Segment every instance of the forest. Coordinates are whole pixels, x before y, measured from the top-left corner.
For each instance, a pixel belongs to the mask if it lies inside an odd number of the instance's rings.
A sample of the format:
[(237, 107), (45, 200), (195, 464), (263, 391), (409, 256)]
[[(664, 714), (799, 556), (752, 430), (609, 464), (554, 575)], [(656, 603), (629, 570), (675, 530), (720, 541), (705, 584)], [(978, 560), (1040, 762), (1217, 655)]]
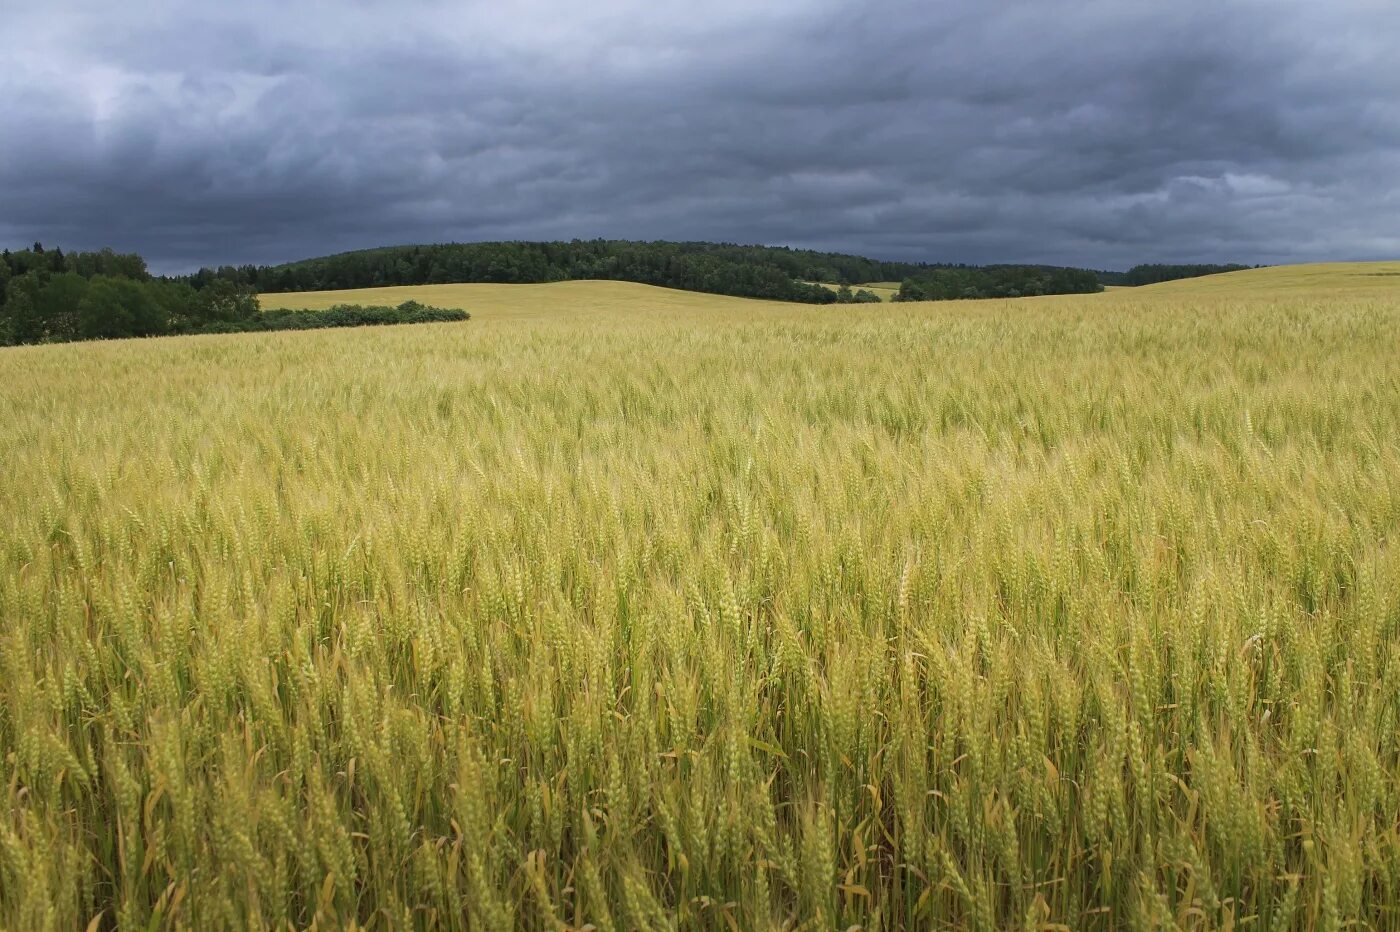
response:
[(917, 301), (1020, 297), (1025, 296), (1099, 292), (1104, 288), (1096, 272), (1090, 270), (1041, 266), (1008, 266), (979, 267), (968, 266), (935, 268), (905, 279), (893, 301)]
[(189, 282), (153, 277), (142, 256), (105, 249), (95, 252), (65, 252), (60, 248), (46, 250), (39, 242), (27, 250), (0, 252), (0, 344), (21, 344), (147, 336), (194, 332), (216, 324), (233, 325), (258, 313), (257, 297), (251, 290), (228, 280), (211, 281), (198, 290)]
[(198, 281), (151, 276), (141, 256), (109, 250), (64, 253), (61, 249), (45, 250), (40, 242), (29, 249), (0, 253), (0, 345), (9, 345), (202, 333), (219, 333), (464, 320), (470, 316), (461, 310), (427, 307), (411, 300), (396, 307), (366, 307), (342, 305), (322, 311), (261, 310), (256, 294), (248, 285), (217, 277)]
[[(530, 283), (586, 279), (621, 280), (715, 294), (819, 304), (847, 303), (840, 294), (815, 283), (846, 285), (927, 277), (943, 270), (970, 271), (980, 287), (970, 297), (998, 297), (1024, 278), (1019, 266), (980, 267), (881, 261), (852, 255), (779, 247), (696, 242), (642, 242), (598, 239), (563, 242), (509, 242), (397, 246), (351, 252), (274, 266), (231, 266), (201, 270), (190, 279), (196, 285), (220, 278), (266, 293), (332, 290), (381, 286), (479, 282)], [(1098, 271), (1063, 270), (1075, 272), (1076, 291), (1099, 291)]]
[(1187, 264), (1183, 265), (1161, 264), (1139, 264), (1124, 273), (1122, 281), (1112, 283), (1133, 286), (1139, 286), (1249, 269), (1251, 266), (1235, 264)]

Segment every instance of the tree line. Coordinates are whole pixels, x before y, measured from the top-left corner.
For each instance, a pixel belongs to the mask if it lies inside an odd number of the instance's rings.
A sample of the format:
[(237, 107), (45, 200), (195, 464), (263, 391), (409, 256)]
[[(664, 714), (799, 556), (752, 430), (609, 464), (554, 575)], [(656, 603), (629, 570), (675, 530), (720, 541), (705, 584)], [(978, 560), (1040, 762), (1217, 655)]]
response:
[(296, 330), (417, 323), (447, 322), (468, 320), (471, 316), (463, 310), (432, 307), (410, 300), (394, 306), (339, 304), (323, 310), (271, 309), (240, 322), (211, 324), (199, 332), (215, 333)]
[(1251, 266), (1235, 264), (1139, 264), (1125, 272), (1121, 284), (1131, 286), (1138, 286), (1249, 269)]
[[(852, 255), (781, 247), (694, 242), (642, 242), (599, 239), (562, 242), (508, 242), (398, 246), (357, 251), (273, 266), (231, 266), (201, 270), (190, 279), (197, 284), (221, 278), (268, 293), (445, 283), (531, 283), (589, 279), (620, 280), (716, 294), (822, 304), (875, 300), (873, 292), (843, 294), (813, 283), (853, 286), (868, 282), (936, 278), (941, 271), (961, 280), (980, 282), (978, 296), (990, 296), (1013, 287), (986, 283), (1023, 281), (1022, 267), (1000, 266), (981, 267), (881, 261)], [(1077, 273), (1075, 291), (1098, 291), (1097, 270), (1063, 270)]]
[(1020, 297), (1024, 296), (1100, 292), (1104, 287), (1096, 270), (1042, 266), (1021, 266), (1003, 265), (982, 267), (964, 266), (935, 268), (905, 279), (893, 301), (917, 301)]
[(396, 246), (356, 251), (273, 266), (228, 266), (198, 271), (190, 280), (197, 283), (220, 277), (269, 293), (446, 283), (534, 283), (589, 279), (620, 280), (719, 294), (814, 303), (833, 303), (835, 293), (812, 282), (853, 285), (876, 280), (896, 280), (926, 267), (922, 264), (884, 262), (851, 255), (788, 248), (695, 242), (644, 242), (600, 239), (551, 242), (506, 242)]
[(37, 242), (30, 249), (0, 252), (0, 344), (20, 344), (192, 333), (217, 324), (233, 325), (259, 313), (257, 297), (250, 289), (228, 280), (211, 281), (199, 289), (189, 282), (153, 277), (141, 256), (109, 250), (64, 253), (62, 249), (47, 250)]
[(427, 307), (411, 300), (397, 307), (364, 307), (343, 304), (325, 311), (262, 311), (255, 293), (249, 285), (224, 277), (172, 279), (152, 276), (141, 256), (110, 251), (64, 253), (61, 249), (47, 250), (38, 242), (31, 249), (0, 252), (0, 345), (8, 345), (198, 333), (217, 333), (465, 320), (469, 316), (464, 311)]

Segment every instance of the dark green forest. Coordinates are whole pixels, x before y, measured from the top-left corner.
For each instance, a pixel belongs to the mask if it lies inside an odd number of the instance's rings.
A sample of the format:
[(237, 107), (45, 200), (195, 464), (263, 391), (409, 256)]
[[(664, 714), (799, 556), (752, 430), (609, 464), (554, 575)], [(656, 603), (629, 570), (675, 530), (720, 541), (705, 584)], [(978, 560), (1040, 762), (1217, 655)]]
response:
[(397, 246), (351, 252), (273, 266), (250, 266), (203, 269), (191, 278), (196, 283), (217, 277), (253, 286), (257, 291), (271, 293), (441, 283), (533, 283), (591, 279), (622, 280), (711, 293), (819, 303), (833, 303), (834, 293), (810, 282), (857, 284), (870, 281), (896, 280), (926, 267), (918, 264), (881, 262), (856, 256), (774, 247), (688, 242), (645, 242), (606, 240), (576, 240), (568, 242), (507, 242)]
[(1032, 265), (954, 266), (931, 266), (905, 279), (900, 291), (893, 300), (921, 301), (1079, 293), (1103, 289), (1091, 287), (1091, 278), (1101, 286), (1140, 286), (1260, 267), (1235, 264), (1139, 264), (1124, 272)]
[(463, 320), (469, 316), (463, 311), (427, 307), (411, 301), (396, 307), (366, 307), (342, 305), (323, 311), (261, 311), (256, 295), (248, 285), (217, 277), (195, 283), (189, 280), (152, 277), (141, 256), (110, 251), (65, 253), (60, 249), (46, 250), (38, 243), (26, 250), (0, 253), (0, 345), (6, 345), (181, 334), (241, 332)]
[(415, 323), (447, 322), (468, 320), (471, 316), (463, 310), (432, 307), (410, 300), (395, 306), (366, 306), (350, 304), (339, 304), (323, 310), (270, 309), (236, 323), (216, 323), (203, 328), (200, 332), (217, 333), (295, 330)]
[(1091, 270), (1038, 266), (1007, 266), (978, 267), (967, 266), (935, 268), (905, 279), (893, 300), (900, 301), (950, 300), (976, 298), (1000, 298), (1041, 295), (1102, 292), (1103, 286), (1097, 272)]
[(1117, 284), (1139, 286), (1249, 269), (1251, 266), (1232, 264), (1191, 264), (1181, 265), (1159, 264), (1139, 264), (1123, 274), (1123, 280)]
[(207, 288), (197, 289), (188, 282), (153, 277), (141, 256), (110, 251), (65, 253), (36, 244), (28, 249), (0, 254), (0, 344), (18, 344), (192, 333), (217, 324), (235, 324), (260, 312), (256, 294), (230, 281), (209, 282)]
[[(779, 247), (691, 242), (645, 242), (610, 240), (576, 240), (568, 242), (510, 242), (397, 246), (351, 252), (274, 266), (250, 266), (203, 269), (190, 278), (196, 284), (222, 278), (266, 293), (330, 290), (381, 286), (471, 282), (530, 283), (588, 279), (621, 280), (708, 293), (818, 304), (857, 302), (874, 299), (854, 291), (849, 299), (814, 282), (848, 285), (926, 277), (942, 270), (974, 270), (978, 293), (966, 297), (997, 297), (1025, 278), (1018, 266), (975, 267), (880, 261), (852, 255)], [(1065, 270), (1078, 272), (1076, 291), (1099, 291), (1096, 270)]]

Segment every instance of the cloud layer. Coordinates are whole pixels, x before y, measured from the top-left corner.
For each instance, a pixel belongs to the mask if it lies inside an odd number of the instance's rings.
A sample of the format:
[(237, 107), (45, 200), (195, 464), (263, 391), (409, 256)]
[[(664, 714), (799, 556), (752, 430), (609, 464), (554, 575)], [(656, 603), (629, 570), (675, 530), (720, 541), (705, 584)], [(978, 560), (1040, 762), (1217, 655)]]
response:
[(1118, 268), (1147, 260), (1268, 262), (1400, 256), (1400, 7), (1389, 0), (1262, 0), (1146, 2), (1135, 0), (872, 0), (649, 2), (642, 0), (447, 2), (252, 0), (224, 6), (185, 0), (125, 4), (76, 0), (4, 14), (12, 41), (0, 58), (0, 243), (138, 249), (164, 272), (223, 262), (271, 262), (388, 243), (515, 238), (613, 237), (729, 240), (832, 248), (885, 258), (945, 261), (1036, 261)]

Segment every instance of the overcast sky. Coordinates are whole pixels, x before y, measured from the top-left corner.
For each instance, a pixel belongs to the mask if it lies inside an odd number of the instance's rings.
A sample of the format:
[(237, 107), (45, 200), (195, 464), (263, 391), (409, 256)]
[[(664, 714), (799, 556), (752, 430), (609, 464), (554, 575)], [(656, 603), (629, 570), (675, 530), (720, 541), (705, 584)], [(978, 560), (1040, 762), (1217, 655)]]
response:
[(162, 0), (64, 0), (32, 5), (0, 0), (0, 244), (136, 250), (168, 273), (205, 264), (284, 261), (353, 248), (410, 242), (611, 237), (724, 240), (830, 248), (884, 258), (979, 262), (1031, 261), (1119, 268), (1147, 260), (1273, 262), (1400, 257), (1400, 4), (1393, 0), (868, 0), (507, 0), (410, 3), (403, 0)]

